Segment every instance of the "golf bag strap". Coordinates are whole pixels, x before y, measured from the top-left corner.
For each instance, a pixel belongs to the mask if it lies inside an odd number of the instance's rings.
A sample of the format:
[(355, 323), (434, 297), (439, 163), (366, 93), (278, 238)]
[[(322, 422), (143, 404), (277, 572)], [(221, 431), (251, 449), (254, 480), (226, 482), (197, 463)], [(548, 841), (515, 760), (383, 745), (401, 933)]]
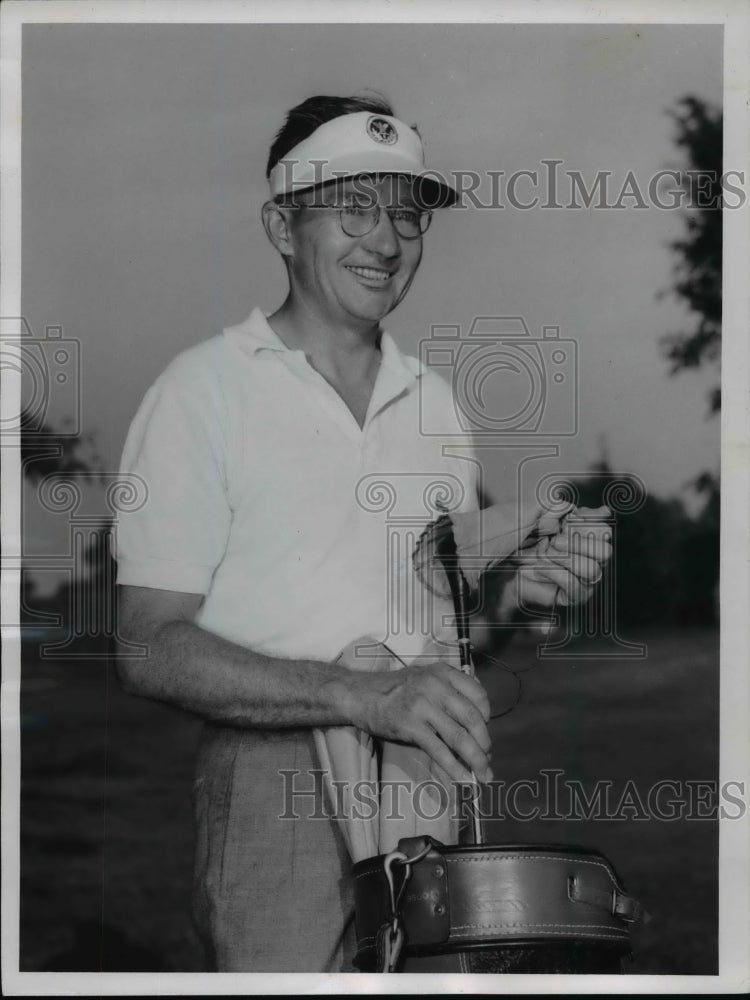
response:
[[(505, 845), (485, 847), (446, 847), (425, 836), (400, 840), (397, 848), (408, 858), (423, 857), (398, 872), (404, 883), (399, 889), (398, 922), (404, 933), (404, 948), (414, 955), (436, 949), (449, 951), (506, 942), (578, 940), (607, 943), (629, 951), (631, 925), (647, 918), (642, 906), (625, 892), (608, 860), (598, 852), (537, 845)], [(393, 918), (382, 856), (358, 863), (354, 869), (358, 957), (374, 949), (379, 930)]]
[(576, 875), (568, 878), (568, 894), (571, 901), (587, 904), (601, 909), (629, 923), (647, 922), (649, 917), (644, 908), (639, 902), (622, 891), (614, 888), (609, 892), (584, 885), (580, 876)]

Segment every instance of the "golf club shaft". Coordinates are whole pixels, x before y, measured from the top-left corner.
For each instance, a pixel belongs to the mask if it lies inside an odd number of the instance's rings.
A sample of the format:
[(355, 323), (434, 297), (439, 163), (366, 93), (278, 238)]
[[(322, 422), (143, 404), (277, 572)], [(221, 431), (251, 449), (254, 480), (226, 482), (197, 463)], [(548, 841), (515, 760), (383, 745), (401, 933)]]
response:
[[(473, 676), (474, 672), (471, 656), (471, 647), (466, 609), (466, 581), (461, 573), (457, 599), (457, 629), (461, 670), (469, 676)], [(483, 836), (480, 812), (480, 806), (481, 790), (475, 774), (472, 769), (472, 788), (471, 811), (473, 842), (478, 845), (483, 844)]]

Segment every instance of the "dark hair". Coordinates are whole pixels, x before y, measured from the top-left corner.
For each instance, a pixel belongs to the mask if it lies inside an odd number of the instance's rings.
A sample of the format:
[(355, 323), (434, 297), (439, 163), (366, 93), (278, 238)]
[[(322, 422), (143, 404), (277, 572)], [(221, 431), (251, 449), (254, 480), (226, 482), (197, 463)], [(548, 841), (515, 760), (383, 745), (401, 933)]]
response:
[(343, 115), (365, 112), (395, 116), (392, 107), (383, 95), (373, 91), (369, 95), (344, 97), (328, 96), (317, 96), (309, 98), (289, 111), (285, 123), (278, 132), (271, 146), (265, 176), (269, 177), (274, 166), (295, 146), (307, 138), (323, 124)]

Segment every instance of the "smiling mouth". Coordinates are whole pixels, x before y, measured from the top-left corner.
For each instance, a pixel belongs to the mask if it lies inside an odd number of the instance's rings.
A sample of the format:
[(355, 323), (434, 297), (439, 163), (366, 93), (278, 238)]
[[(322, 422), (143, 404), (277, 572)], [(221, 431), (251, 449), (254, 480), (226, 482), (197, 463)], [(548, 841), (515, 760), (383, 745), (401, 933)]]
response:
[(362, 267), (349, 265), (345, 265), (347, 269), (356, 275), (369, 281), (384, 283), (392, 277), (392, 273), (387, 270), (371, 267)]

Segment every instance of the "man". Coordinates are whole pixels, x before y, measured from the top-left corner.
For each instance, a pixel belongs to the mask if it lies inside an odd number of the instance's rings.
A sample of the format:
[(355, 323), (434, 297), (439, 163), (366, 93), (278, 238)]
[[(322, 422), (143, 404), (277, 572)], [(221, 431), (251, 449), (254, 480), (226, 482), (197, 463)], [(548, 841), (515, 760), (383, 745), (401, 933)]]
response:
[[(149, 491), (144, 508), (123, 517), (118, 544), (121, 635), (149, 646), (147, 660), (122, 660), (121, 677), (128, 690), (199, 713), (206, 721), (195, 781), (197, 824), (195, 909), (221, 971), (331, 971), (349, 967), (354, 947), (349, 862), (339, 831), (329, 819), (282, 820), (281, 770), (308, 774), (317, 767), (312, 728), (351, 725), (374, 737), (421, 747), (448, 781), (490, 780), (489, 702), (481, 684), (445, 663), (416, 661), (406, 670), (369, 674), (337, 661), (341, 650), (358, 637), (390, 638), (388, 574), (405, 584), (411, 570), (408, 551), (393, 565), (371, 486), (385, 483), (414, 516), (430, 474), (456, 485), (457, 505), (476, 507), (476, 466), (460, 457), (445, 457), (440, 439), (420, 435), (419, 406), (441, 416), (447, 436), (458, 430), (449, 388), (442, 380), (399, 351), (379, 322), (403, 300), (418, 268), (431, 209), (456, 202), (456, 192), (425, 173), (419, 136), (378, 99), (312, 98), (291, 111), (272, 148), (268, 168), (272, 198), (262, 207), (265, 231), (286, 265), (290, 291), (282, 305), (267, 317), (256, 308), (245, 322), (181, 354), (150, 389), (132, 425), (123, 456), (123, 470), (141, 475)], [(526, 598), (549, 608), (559, 591), (565, 600), (583, 600), (600, 571), (601, 553), (582, 554), (574, 575), (554, 563), (526, 580)], [(422, 638), (405, 629), (399, 654), (412, 659)]]

